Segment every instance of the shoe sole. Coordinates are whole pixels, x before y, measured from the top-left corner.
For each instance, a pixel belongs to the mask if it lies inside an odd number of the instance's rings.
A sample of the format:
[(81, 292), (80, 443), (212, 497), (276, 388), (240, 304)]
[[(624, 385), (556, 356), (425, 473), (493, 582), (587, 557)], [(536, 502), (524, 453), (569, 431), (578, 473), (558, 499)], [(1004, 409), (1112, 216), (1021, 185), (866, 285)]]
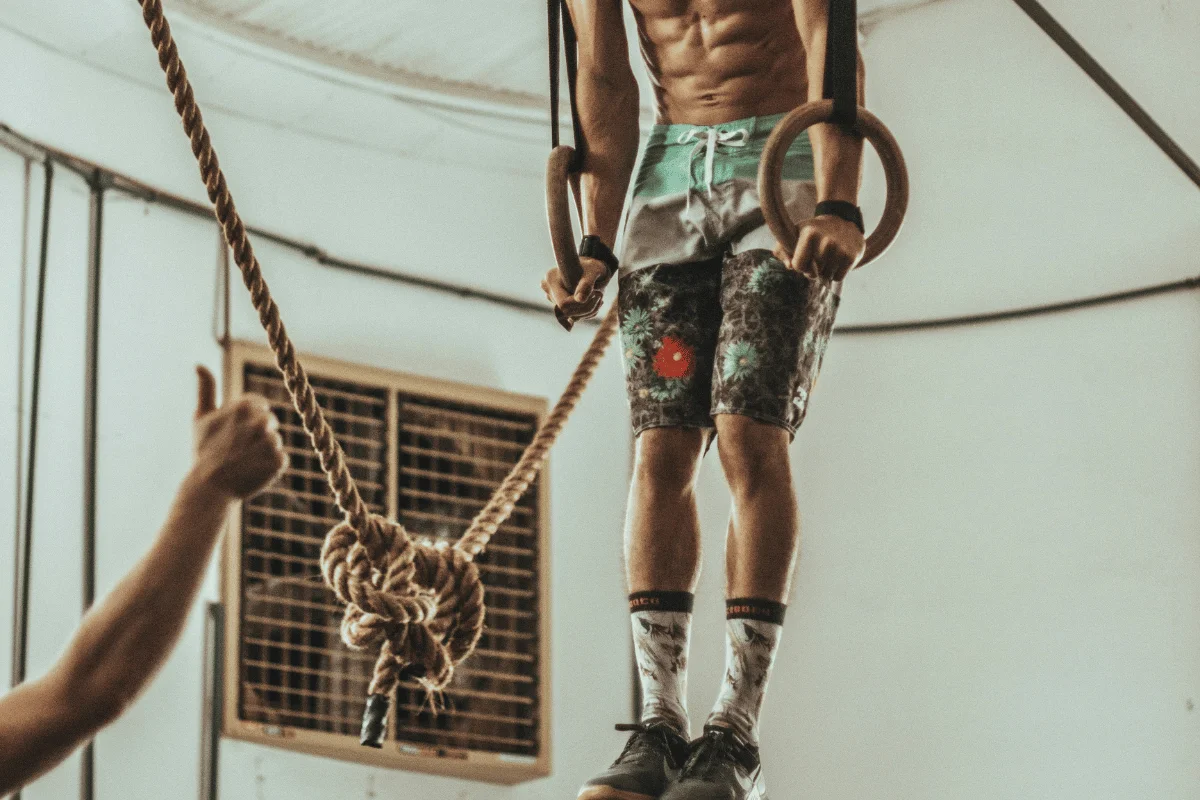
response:
[(615, 789), (609, 787), (598, 786), (582, 789), (576, 800), (658, 800), (655, 796)]

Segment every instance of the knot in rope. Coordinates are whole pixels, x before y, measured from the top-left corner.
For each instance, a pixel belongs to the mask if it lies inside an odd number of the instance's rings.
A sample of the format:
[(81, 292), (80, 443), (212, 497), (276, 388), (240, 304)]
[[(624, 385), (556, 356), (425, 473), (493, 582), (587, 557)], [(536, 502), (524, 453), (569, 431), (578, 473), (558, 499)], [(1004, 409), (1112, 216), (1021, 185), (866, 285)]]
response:
[(429, 544), (414, 542), (401, 525), (372, 513), (358, 530), (347, 520), (334, 527), (324, 541), (320, 562), (324, 580), (346, 606), (341, 626), (341, 637), (349, 647), (359, 650), (381, 648), (369, 693), (388, 695), (403, 678), (416, 679), (429, 693), (443, 690), (453, 678), (454, 667), (470, 654), (482, 632), (484, 614), (483, 587), (471, 555), (445, 543)]

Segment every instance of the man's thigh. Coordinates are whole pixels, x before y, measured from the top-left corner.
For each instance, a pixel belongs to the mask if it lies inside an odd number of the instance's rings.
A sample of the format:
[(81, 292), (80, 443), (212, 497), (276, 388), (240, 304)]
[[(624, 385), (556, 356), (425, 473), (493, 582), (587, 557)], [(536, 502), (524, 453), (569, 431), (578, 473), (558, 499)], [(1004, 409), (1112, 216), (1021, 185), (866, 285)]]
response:
[(793, 435), (805, 416), (809, 399), (833, 325), (839, 300), (831, 283), (812, 280), (783, 266), (768, 250), (752, 250), (727, 257), (722, 269), (721, 304), (722, 315), (712, 373), (711, 414), (737, 414), (782, 427)]
[(710, 404), (714, 351), (721, 320), (721, 260), (713, 260), (677, 265), (661, 265), (640, 269), (620, 277), (618, 301), (621, 326), (621, 346), (634, 433), (659, 427), (712, 428)]

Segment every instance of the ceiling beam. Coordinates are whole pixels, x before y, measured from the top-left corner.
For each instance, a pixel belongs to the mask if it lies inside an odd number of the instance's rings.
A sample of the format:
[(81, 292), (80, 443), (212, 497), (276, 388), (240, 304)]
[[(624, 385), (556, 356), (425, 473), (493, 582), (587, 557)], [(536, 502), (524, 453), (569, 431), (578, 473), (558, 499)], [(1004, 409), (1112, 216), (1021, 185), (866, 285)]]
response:
[(1200, 187), (1200, 167), (1166, 132), (1148, 113), (1037, 0), (1013, 0), (1016, 4), (1099, 86), (1193, 183)]

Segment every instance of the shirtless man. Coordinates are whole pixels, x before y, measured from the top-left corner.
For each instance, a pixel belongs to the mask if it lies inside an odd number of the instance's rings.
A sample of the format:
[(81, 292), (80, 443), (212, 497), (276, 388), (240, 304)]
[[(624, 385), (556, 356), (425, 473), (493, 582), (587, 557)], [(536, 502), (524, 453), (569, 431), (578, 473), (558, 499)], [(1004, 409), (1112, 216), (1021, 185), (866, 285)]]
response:
[[(582, 787), (580, 800), (763, 800), (766, 790), (758, 750), (758, 717), (778, 642), (798, 548), (798, 515), (789, 462), (789, 443), (802, 419), (836, 311), (841, 281), (863, 256), (864, 242), (856, 201), (861, 176), (862, 142), (831, 125), (817, 126), (791, 146), (784, 164), (785, 197), (794, 219), (807, 219), (794, 252), (783, 252), (765, 227), (755, 187), (756, 169), (766, 138), (783, 113), (822, 95), (828, 0), (631, 0), (642, 51), (655, 91), (657, 118), (635, 176), (639, 100), (622, 21), (622, 0), (568, 0), (579, 38), (578, 104), (587, 147), (582, 180), (589, 257), (574, 299), (581, 301), (618, 272), (622, 348), (637, 446), (626, 528), (625, 550), (634, 642), (643, 698), (641, 722), (617, 727), (632, 733), (617, 762)], [(734, 504), (726, 541), (727, 668), (721, 692), (698, 740), (690, 743), (685, 681), (693, 594), (699, 571), (699, 531), (694, 489), (699, 463), (714, 433)], [(559, 307), (572, 297), (553, 269), (542, 283), (549, 299)], [(634, 182), (629, 207), (622, 209), (631, 177)], [(612, 251), (620, 227), (619, 268)]]
[(207, 369), (199, 368), (199, 399), (194, 423), (195, 453), (194, 465), (180, 486), (166, 522), (148, 552), (101, 602), (89, 611), (61, 657), (43, 677), (21, 684), (0, 699), (0, 796), (5, 796), (45, 773), (122, 714), (167, 660), (181, 634), (229, 511), (235, 503), (264, 489), (282, 472), (287, 462), (277, 420), (265, 399), (248, 395), (218, 410), (215, 400), (215, 381)]

